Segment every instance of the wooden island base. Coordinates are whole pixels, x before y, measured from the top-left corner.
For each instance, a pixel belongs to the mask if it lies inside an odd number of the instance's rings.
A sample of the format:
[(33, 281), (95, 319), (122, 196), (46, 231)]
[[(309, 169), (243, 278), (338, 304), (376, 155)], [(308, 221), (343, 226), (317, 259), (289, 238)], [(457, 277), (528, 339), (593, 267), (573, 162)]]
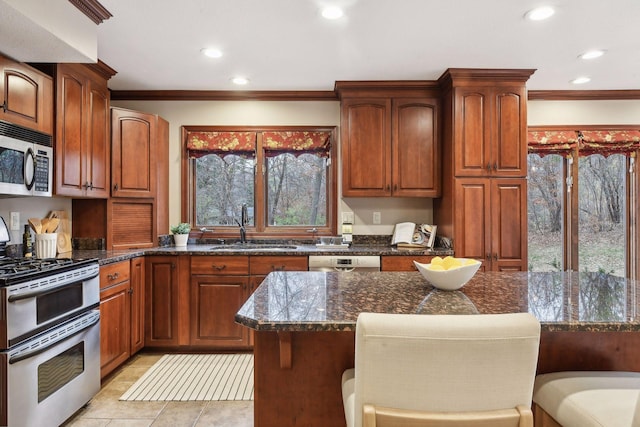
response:
[(355, 332), (283, 332), (255, 331), (254, 356), (255, 399), (254, 404), (254, 427), (292, 427), (296, 426), (341, 427), (346, 425), (344, 417), (341, 390), (341, 378), (343, 371), (354, 366)]

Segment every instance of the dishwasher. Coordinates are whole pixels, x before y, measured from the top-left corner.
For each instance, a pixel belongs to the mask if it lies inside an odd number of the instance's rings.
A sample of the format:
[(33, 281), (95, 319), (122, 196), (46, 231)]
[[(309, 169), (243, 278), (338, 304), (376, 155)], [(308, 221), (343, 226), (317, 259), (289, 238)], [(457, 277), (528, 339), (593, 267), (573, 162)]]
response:
[(309, 255), (309, 271), (333, 272), (331, 271), (343, 272), (380, 271), (380, 257), (371, 255)]

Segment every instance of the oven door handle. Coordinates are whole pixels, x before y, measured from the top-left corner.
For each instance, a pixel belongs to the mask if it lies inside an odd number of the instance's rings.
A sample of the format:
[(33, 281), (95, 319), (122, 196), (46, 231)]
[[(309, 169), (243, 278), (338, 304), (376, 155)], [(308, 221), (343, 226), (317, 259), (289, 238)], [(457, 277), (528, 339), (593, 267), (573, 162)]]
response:
[[(34, 298), (40, 296), (45, 295), (65, 287), (69, 285), (68, 283), (62, 285), (51, 288), (16, 294), (12, 294), (7, 298), (8, 302), (14, 302), (26, 299)], [(91, 277), (84, 278), (81, 280), (90, 280), (98, 276), (100, 274), (97, 274)]]
[(59, 341), (51, 342), (50, 344), (29, 352), (23, 353), (9, 358), (8, 363), (13, 364), (35, 356), (44, 352), (48, 350), (48, 349), (66, 341), (78, 334), (93, 326), (99, 322), (100, 318), (101, 317), (97, 316), (89, 323), (88, 323), (81, 328), (75, 331)]

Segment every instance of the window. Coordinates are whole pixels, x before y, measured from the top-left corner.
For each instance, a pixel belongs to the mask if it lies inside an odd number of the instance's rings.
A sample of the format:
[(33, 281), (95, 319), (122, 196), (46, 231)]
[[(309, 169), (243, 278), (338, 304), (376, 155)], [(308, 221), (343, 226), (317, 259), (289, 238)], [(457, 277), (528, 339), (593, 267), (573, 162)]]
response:
[(271, 127), (267, 128), (245, 127), (183, 127), (185, 146), (183, 153), (183, 192), (187, 196), (183, 202), (183, 214), (196, 229), (213, 229), (216, 237), (235, 237), (238, 233), (243, 205), (247, 207), (248, 219), (246, 226), (248, 237), (272, 237), (309, 238), (317, 235), (330, 235), (336, 233), (336, 167), (332, 164), (335, 128), (305, 127)]
[(633, 218), (638, 208), (638, 198), (634, 190), (638, 179), (635, 169), (635, 162), (640, 146), (640, 132), (617, 129), (593, 129), (583, 126), (586, 130), (579, 131), (548, 128), (530, 128), (529, 136), (528, 175), (529, 270), (536, 271), (571, 270), (608, 273), (617, 276), (635, 278), (638, 274), (638, 265), (635, 255), (638, 244), (638, 237)]

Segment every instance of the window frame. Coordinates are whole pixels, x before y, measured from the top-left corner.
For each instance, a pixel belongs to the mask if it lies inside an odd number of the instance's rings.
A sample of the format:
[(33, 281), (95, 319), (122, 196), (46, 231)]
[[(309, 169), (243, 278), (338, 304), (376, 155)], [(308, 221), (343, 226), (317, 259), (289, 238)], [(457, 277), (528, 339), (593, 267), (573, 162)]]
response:
[[(195, 187), (194, 183), (195, 171), (195, 159), (190, 159), (186, 146), (188, 133), (197, 131), (214, 132), (240, 132), (247, 131), (256, 132), (256, 151), (254, 172), (255, 194), (254, 207), (255, 205), (254, 224), (246, 226), (246, 239), (312, 239), (316, 236), (331, 236), (337, 234), (337, 220), (338, 198), (337, 178), (338, 172), (336, 126), (190, 126), (186, 125), (181, 127), (181, 221), (192, 224), (191, 237), (202, 238), (216, 238), (223, 239), (239, 237), (238, 226), (208, 226), (195, 223)], [(326, 175), (327, 198), (326, 203), (327, 221), (325, 226), (292, 226), (280, 227), (267, 225), (266, 207), (267, 199), (266, 170), (266, 158), (263, 147), (263, 137), (262, 133), (268, 131), (316, 131), (331, 132), (330, 161)]]
[[(570, 150), (570, 161), (568, 157), (563, 159), (563, 232), (563, 270), (579, 271), (579, 254), (578, 250), (579, 238), (578, 234), (579, 182), (578, 178), (579, 166), (579, 148), (576, 146)], [(626, 164), (626, 169), (633, 168), (633, 174), (626, 172), (625, 177), (626, 198), (625, 203), (625, 229), (628, 237), (625, 247), (626, 258), (625, 263), (625, 277), (636, 280), (640, 275), (640, 262), (637, 258), (637, 254), (640, 247), (640, 231), (636, 225), (636, 220), (640, 206), (640, 195), (636, 192), (640, 185), (640, 175), (637, 170), (637, 161), (640, 157), (640, 148), (635, 153), (635, 160), (631, 162), (631, 157), (627, 157)], [(528, 132), (559, 131), (575, 130), (586, 131), (608, 131), (638, 129), (640, 125), (549, 125), (547, 126), (528, 126)], [(571, 192), (567, 191), (567, 179), (571, 180)]]

